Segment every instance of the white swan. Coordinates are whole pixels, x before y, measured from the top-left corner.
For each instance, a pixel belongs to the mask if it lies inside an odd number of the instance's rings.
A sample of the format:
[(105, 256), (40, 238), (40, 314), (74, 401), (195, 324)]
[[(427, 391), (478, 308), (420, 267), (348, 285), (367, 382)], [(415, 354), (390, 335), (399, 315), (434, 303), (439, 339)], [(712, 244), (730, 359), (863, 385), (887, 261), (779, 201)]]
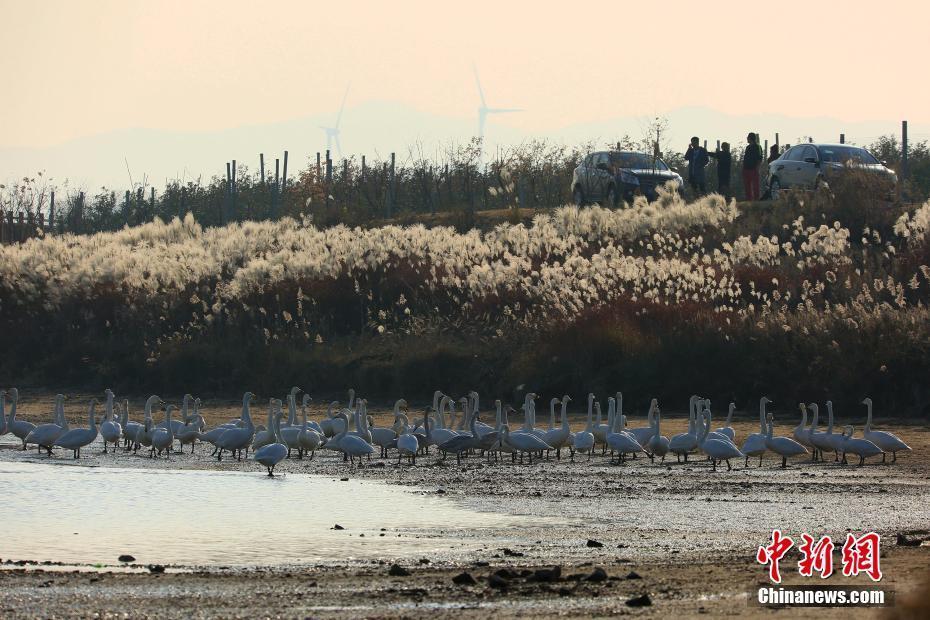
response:
[(446, 428), (444, 412), (446, 406), (452, 402), (450, 397), (443, 395), (440, 399), (437, 412), (438, 418), (436, 425), (431, 431), (431, 445), (438, 445), (447, 441), (458, 435), (458, 433), (450, 429)]
[[(661, 435), (660, 423), (661, 423), (661, 410), (656, 406), (653, 415), (653, 419), (654, 433), (650, 439), (647, 447), (649, 452), (650, 460), (654, 462), (654, 456), (660, 456), (662, 463), (669, 450), (669, 446), (670, 442), (668, 438)], [(652, 402), (656, 402), (654, 398)]]
[(842, 448), (843, 456), (843, 464), (847, 463), (846, 454), (851, 453), (859, 456), (860, 460), (857, 466), (863, 466), (865, 458), (876, 456), (880, 453), (884, 453), (880, 446), (868, 439), (853, 438), (854, 429), (852, 425), (846, 425), (843, 435), (844, 440)]
[[(830, 414), (827, 432), (817, 432), (817, 425), (819, 418), (819, 408), (816, 403), (812, 403), (807, 406), (813, 411), (814, 420), (812, 424), (812, 429), (810, 433), (810, 440), (816, 452), (812, 458), (815, 460), (818, 453), (822, 462), (824, 459), (823, 455), (824, 451), (833, 451), (835, 456), (835, 461), (838, 461), (837, 447), (837, 439), (842, 439), (841, 436), (833, 433), (833, 423), (832, 416)], [(832, 413), (829, 408), (828, 412)]]
[(223, 451), (227, 450), (240, 461), (242, 450), (247, 448), (254, 436), (255, 429), (250, 412), (250, 403), (254, 396), (251, 392), (246, 392), (243, 397), (243, 406), (241, 419), (244, 423), (244, 427), (228, 429), (223, 432), (216, 441), (217, 450), (217, 460), (221, 462)]
[(165, 403), (156, 395), (151, 395), (146, 402), (144, 412), (144, 420), (141, 426), (137, 430), (134, 443), (134, 454), (141, 447), (150, 447), (153, 433), (155, 428), (155, 424), (153, 419), (152, 410), (156, 404), (160, 405)]
[(808, 450), (800, 443), (791, 438), (784, 436), (773, 437), (774, 417), (770, 412), (767, 417), (766, 448), (782, 457), (782, 468), (787, 467), (787, 458), (790, 457), (808, 453)]
[(530, 464), (532, 464), (532, 454), (535, 452), (540, 452), (553, 449), (554, 448), (533, 433), (510, 433), (509, 425), (503, 425), (501, 433), (501, 441), (515, 450), (520, 453), (521, 462), (522, 464), (523, 454), (527, 455)]
[[(398, 435), (394, 428), (382, 427), (377, 427), (372, 425), (368, 428), (372, 439), (372, 444), (378, 446), (380, 450), (380, 457), (385, 459), (389, 448), (395, 446)], [(395, 424), (401, 419), (401, 408), (407, 408), (409, 403), (404, 399), (397, 399), (394, 404), (393, 412)]]
[(269, 477), (274, 477), (274, 467), (288, 456), (289, 449), (280, 434), (281, 429), (280, 425), (283, 412), (279, 407), (273, 417), (271, 430), (275, 437), (275, 441), (263, 446), (254, 452), (252, 459), (266, 467)]
[(725, 461), (729, 471), (733, 469), (730, 463), (730, 458), (737, 458), (746, 456), (732, 442), (716, 438), (709, 438), (711, 425), (711, 415), (709, 409), (705, 409), (702, 415), (703, 425), (703, 433), (699, 443), (699, 449), (711, 459), (713, 471), (716, 471), (716, 466), (719, 461)]
[(276, 413), (281, 407), (281, 400), (276, 398), (270, 398), (267, 418), (267, 424), (264, 430), (256, 432), (252, 441), (251, 446), (253, 451), (270, 444), (276, 442), (276, 436), (273, 424)]
[(626, 432), (623, 417), (612, 406), (608, 413), (608, 424), (611, 428), (611, 432), (606, 435), (605, 442), (611, 450), (611, 454), (618, 453), (618, 463), (622, 463), (625, 454), (633, 454), (644, 452), (643, 448), (631, 433)]
[(172, 413), (175, 407), (170, 404), (166, 406), (164, 425), (155, 429), (152, 436), (150, 457), (160, 456), (164, 450), (166, 459), (168, 458), (174, 442), (174, 426), (172, 418)]
[(689, 413), (688, 432), (677, 434), (671, 437), (669, 443), (669, 451), (675, 454), (678, 462), (681, 462), (681, 457), (684, 456), (684, 462), (688, 463), (688, 457), (689, 453), (697, 449), (700, 437), (697, 428), (696, 411), (698, 396), (692, 395), (689, 399)]
[[(628, 428), (627, 432), (631, 433), (636, 440), (644, 447), (649, 443), (655, 431), (653, 421), (658, 405), (657, 399), (651, 399), (649, 408), (647, 412), (647, 427)], [(621, 392), (617, 392), (617, 406), (618, 412), (622, 417), (623, 413), (623, 396)]]
[(863, 436), (866, 440), (870, 441), (881, 449), (883, 454), (882, 463), (886, 462), (886, 452), (891, 451), (893, 455), (892, 463), (896, 462), (896, 451), (910, 451), (911, 449), (908, 445), (892, 433), (884, 431), (874, 431), (871, 429), (873, 404), (871, 398), (865, 398), (862, 402), (867, 408), (867, 420), (863, 432)]
[(129, 400), (124, 398), (121, 414), (121, 424), (123, 435), (123, 444), (124, 450), (128, 451), (132, 446), (135, 441), (136, 434), (143, 424), (129, 420)]
[[(573, 438), (567, 416), (567, 407), (571, 399), (568, 395), (564, 395), (561, 400), (560, 426), (552, 428), (544, 434), (542, 439), (556, 450), (557, 459), (560, 460), (561, 449), (571, 447)], [(557, 403), (560, 399), (552, 399)]]
[(288, 408), (288, 419), (286, 423), (282, 422), (280, 425), (282, 431), (283, 430), (288, 427), (300, 426), (297, 423), (296, 398), (297, 394), (302, 392), (301, 388), (295, 386), (292, 387), (287, 396), (286, 400)]
[(312, 460), (317, 449), (322, 446), (325, 440), (325, 436), (319, 426), (311, 427), (308, 422), (307, 413), (307, 405), (309, 401), (309, 395), (305, 394), (302, 406), (302, 418), (303, 424), (298, 439), (299, 450), (298, 451), (298, 457), (302, 460), (304, 453), (310, 452), (310, 460)]
[(479, 416), (472, 416), (471, 421), (471, 432), (468, 434), (461, 434), (448, 440), (448, 441), (438, 444), (437, 448), (443, 453), (443, 461), (448, 453), (454, 453), (456, 456), (457, 464), (461, 464), (461, 457), (462, 453), (480, 447), (481, 438), (477, 433), (475, 426)]
[(97, 399), (92, 399), (88, 408), (89, 428), (80, 428), (72, 429), (63, 434), (56, 440), (55, 445), (63, 448), (72, 450), (74, 459), (80, 458), (80, 452), (81, 448), (90, 444), (97, 438), (98, 432), (95, 416), (95, 408), (98, 403)]
[(716, 433), (726, 436), (731, 442), (735, 442), (735, 432), (732, 426), (731, 426), (733, 414), (735, 410), (735, 403), (731, 402), (728, 407), (728, 412), (724, 427), (714, 429)]
[(570, 454), (572, 463), (574, 460), (574, 452), (588, 453), (588, 459), (590, 462), (595, 443), (595, 437), (593, 433), (593, 407), (594, 397), (593, 393), (589, 393), (588, 398), (587, 420), (585, 430), (577, 432), (573, 435), (572, 444), (573, 448)]
[(351, 462), (354, 466), (354, 458), (358, 456), (360, 466), (362, 463), (362, 456), (369, 456), (374, 452), (374, 448), (366, 441), (359, 436), (348, 433), (348, 419), (344, 412), (340, 412), (336, 415), (344, 420), (345, 424), (345, 429), (337, 436), (333, 440), (336, 449), (342, 452)]
[(9, 390), (9, 396), (11, 400), (11, 408), (7, 424), (8, 431), (17, 437), (22, 441), (22, 450), (26, 450), (26, 439), (30, 433), (35, 429), (35, 424), (24, 420), (20, 420), (16, 419), (17, 408), (19, 397), (18, 389), (14, 387)]
[(179, 442), (182, 455), (185, 445), (191, 445), (191, 454), (193, 454), (196, 442), (204, 430), (205, 424), (203, 417), (199, 412), (201, 401), (200, 397), (193, 400), (194, 410), (192, 414), (187, 414), (186, 409), (182, 409), (182, 417), (184, 422), (175, 433), (175, 437)]
[(119, 445), (120, 440), (122, 436), (122, 428), (120, 423), (114, 417), (114, 393), (109, 389), (105, 389), (106, 399), (104, 420), (100, 426), (100, 434), (103, 440), (105, 454), (108, 452), (107, 447), (110, 442), (114, 445), (114, 452)]
[[(405, 414), (401, 414), (402, 426), (401, 431), (397, 438), (398, 464), (405, 457), (409, 458), (411, 465), (415, 465), (416, 457), (419, 450), (419, 440), (411, 431), (408, 418)], [(424, 424), (428, 436), (428, 430), (429, 420), (428, 416), (424, 416)]]
[(53, 406), (53, 422), (36, 426), (26, 437), (26, 444), (36, 444), (40, 454), (43, 449), (47, 451), (47, 455), (51, 456), (53, 446), (55, 442), (62, 434), (68, 430), (68, 425), (64, 416), (63, 407), (64, 395), (58, 393), (55, 398), (55, 402)]
[(833, 403), (829, 399), (826, 403), (828, 413), (828, 421), (829, 425), (828, 430), (828, 438), (833, 449), (836, 461), (838, 459), (838, 455), (842, 452), (842, 448), (844, 444), (843, 433), (837, 434), (832, 432), (834, 426)]
[(767, 431), (765, 423), (766, 419), (766, 405), (772, 401), (764, 396), (760, 398), (759, 405), (760, 433), (751, 433), (743, 443), (741, 450), (745, 456), (745, 461), (744, 466), (748, 466), (748, 461), (749, 457), (759, 456), (759, 468), (762, 464), (762, 458), (767, 449), (766, 444), (766, 439)]
[(793, 430), (793, 435), (796, 441), (801, 444), (808, 447), (813, 447), (810, 441), (810, 431), (807, 427), (807, 407), (805, 403), (800, 403), (799, 406), (802, 416), (800, 423)]

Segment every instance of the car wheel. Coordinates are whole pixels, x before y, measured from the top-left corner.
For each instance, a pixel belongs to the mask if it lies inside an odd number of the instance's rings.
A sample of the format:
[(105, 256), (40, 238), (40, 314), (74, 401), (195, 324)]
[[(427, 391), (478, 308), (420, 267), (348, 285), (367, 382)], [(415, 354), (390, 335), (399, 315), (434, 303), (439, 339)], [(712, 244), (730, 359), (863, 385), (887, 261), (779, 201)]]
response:
[(770, 181), (769, 186), (769, 192), (772, 200), (776, 200), (779, 198), (781, 190), (781, 185), (779, 180), (777, 177), (773, 177)]
[(581, 186), (576, 186), (573, 191), (573, 203), (578, 207), (584, 206), (584, 195), (580, 187)]
[(608, 207), (615, 207), (619, 204), (616, 188), (613, 184), (608, 189), (606, 195), (606, 203)]

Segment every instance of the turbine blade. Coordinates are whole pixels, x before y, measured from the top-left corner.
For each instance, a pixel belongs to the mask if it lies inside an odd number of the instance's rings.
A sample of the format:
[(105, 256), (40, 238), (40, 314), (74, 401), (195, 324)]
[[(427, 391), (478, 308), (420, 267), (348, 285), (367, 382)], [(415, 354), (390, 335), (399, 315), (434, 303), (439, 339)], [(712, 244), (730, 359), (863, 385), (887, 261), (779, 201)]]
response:
[(340, 126), (341, 119), (346, 101), (350, 86), (351, 85), (347, 85), (347, 87), (343, 97), (334, 128), (338, 130)]
[(482, 108), (487, 108), (486, 103), (483, 91), (478, 73), (476, 67), (473, 62), (472, 66), (480, 98)]
[(341, 158), (342, 154), (341, 145), (339, 137), (339, 132), (335, 133), (334, 138), (336, 149), (339, 157)]
[(486, 109), (486, 113), (490, 114), (499, 113), (506, 113), (521, 112), (526, 110), (520, 109), (514, 109), (492, 108)]

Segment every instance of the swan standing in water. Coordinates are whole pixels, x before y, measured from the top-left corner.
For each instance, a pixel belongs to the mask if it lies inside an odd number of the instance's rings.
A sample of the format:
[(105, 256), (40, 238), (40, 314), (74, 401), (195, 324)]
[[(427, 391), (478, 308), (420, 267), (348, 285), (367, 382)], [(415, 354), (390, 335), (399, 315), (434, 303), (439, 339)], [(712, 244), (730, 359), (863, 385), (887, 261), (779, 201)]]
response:
[(37, 426), (26, 436), (26, 444), (36, 444), (39, 454), (44, 449), (49, 457), (51, 456), (53, 447), (55, 442), (62, 434), (68, 430), (68, 425), (64, 416), (63, 407), (64, 395), (57, 393), (53, 410), (53, 422)]
[(843, 445), (841, 449), (843, 453), (843, 463), (847, 464), (846, 454), (851, 453), (859, 456), (860, 460), (858, 464), (861, 467), (864, 463), (865, 458), (876, 456), (880, 453), (885, 454), (880, 447), (870, 440), (866, 439), (853, 438), (854, 429), (852, 425), (847, 425), (844, 430), (843, 437)]
[(283, 416), (283, 411), (279, 408), (276, 412), (272, 424), (271, 429), (275, 437), (275, 442), (263, 446), (255, 451), (252, 458), (266, 467), (269, 477), (274, 477), (274, 467), (288, 456), (289, 450), (280, 433), (280, 423)]
[(11, 402), (11, 408), (7, 424), (8, 431), (17, 437), (22, 441), (22, 450), (26, 451), (26, 438), (35, 428), (34, 424), (24, 420), (17, 420), (16, 415), (19, 396), (18, 389), (14, 387), (9, 390), (9, 395)]
[(107, 447), (110, 442), (114, 445), (114, 453), (119, 445), (120, 440), (122, 436), (122, 428), (119, 422), (114, 418), (114, 393), (109, 389), (105, 389), (106, 399), (104, 420), (100, 427), (100, 434), (103, 440), (104, 448), (104, 455), (108, 451)]
[(871, 398), (866, 397), (862, 402), (867, 408), (867, 420), (863, 432), (863, 438), (871, 442), (880, 448), (883, 456), (882, 463), (886, 462), (886, 452), (891, 451), (893, 455), (892, 463), (896, 462), (896, 451), (910, 451), (911, 449), (908, 445), (892, 433), (884, 431), (874, 431), (871, 429), (872, 423), (872, 414), (873, 404)]
[(748, 466), (748, 461), (749, 457), (759, 456), (759, 468), (762, 464), (762, 458), (767, 449), (766, 444), (766, 439), (767, 431), (765, 422), (766, 420), (766, 405), (772, 401), (764, 396), (760, 398), (759, 407), (760, 433), (752, 433), (745, 440), (741, 449), (745, 456), (745, 461), (744, 466)]
[(89, 428), (82, 428), (72, 429), (62, 435), (56, 440), (55, 445), (66, 449), (71, 449), (73, 452), (74, 460), (80, 458), (80, 452), (81, 448), (90, 444), (97, 439), (98, 431), (95, 416), (95, 408), (98, 403), (97, 399), (92, 399), (88, 408)]
[(791, 438), (782, 436), (773, 437), (774, 417), (770, 412), (767, 416), (766, 448), (782, 457), (782, 468), (786, 468), (787, 464), (787, 457), (796, 456), (809, 453), (803, 445)]

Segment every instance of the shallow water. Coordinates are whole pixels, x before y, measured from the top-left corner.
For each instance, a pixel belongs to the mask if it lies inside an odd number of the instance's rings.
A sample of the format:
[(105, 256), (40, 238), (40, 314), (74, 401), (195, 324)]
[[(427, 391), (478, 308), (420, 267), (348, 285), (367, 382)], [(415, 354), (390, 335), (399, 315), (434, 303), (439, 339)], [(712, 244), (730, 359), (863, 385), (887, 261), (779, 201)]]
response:
[[(0, 543), (1, 559), (113, 564), (121, 554), (132, 554), (139, 563), (228, 566), (316, 563), (413, 555), (435, 556), (456, 549), (467, 551), (483, 543), (508, 540), (508, 531), (521, 524), (521, 517), (468, 510), (446, 498), (385, 483), (360, 480), (343, 481), (326, 476), (294, 474), (272, 478), (254, 473), (123, 469), (0, 462), (0, 522), (4, 531)], [(345, 530), (330, 529), (338, 522)]]

